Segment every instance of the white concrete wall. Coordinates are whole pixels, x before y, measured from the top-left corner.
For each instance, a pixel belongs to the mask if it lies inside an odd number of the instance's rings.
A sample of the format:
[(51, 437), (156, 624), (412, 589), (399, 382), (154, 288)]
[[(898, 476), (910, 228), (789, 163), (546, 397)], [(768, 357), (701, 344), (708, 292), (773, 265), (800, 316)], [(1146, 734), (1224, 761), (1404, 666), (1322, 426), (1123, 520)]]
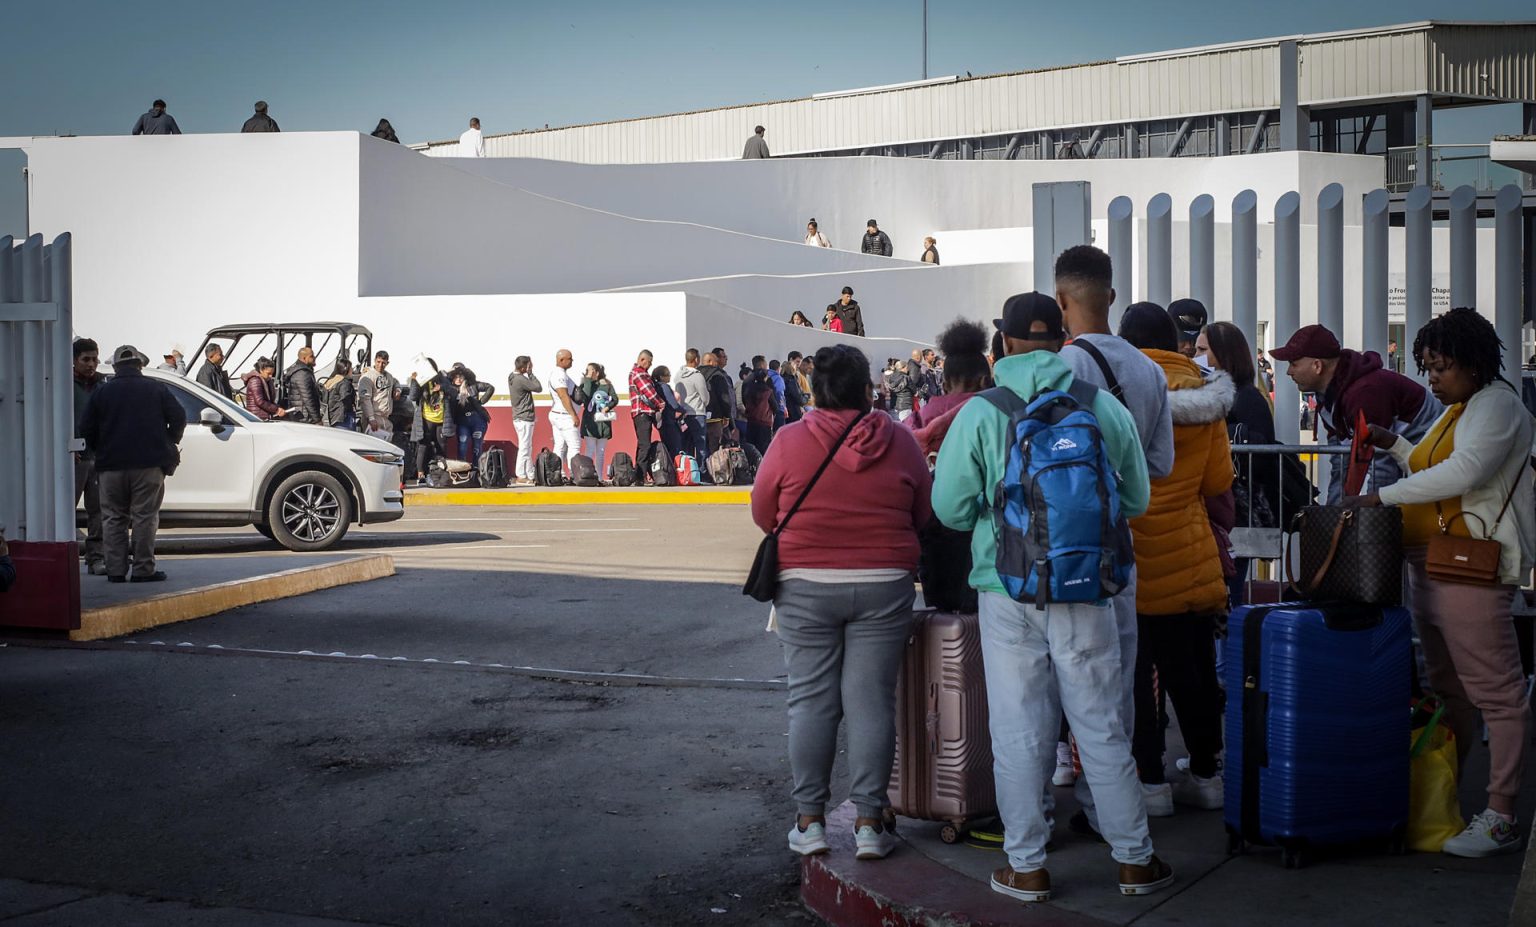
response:
[(1346, 221), (1360, 221), (1359, 197), (1382, 184), (1384, 168), (1380, 157), (1293, 152), (1219, 158), (1043, 161), (936, 161), (918, 158), (815, 158), (661, 164), (600, 165), (514, 158), (442, 159), (442, 163), (526, 190), (635, 217), (693, 222), (769, 237), (801, 241), (807, 219), (815, 217), (835, 248), (856, 250), (867, 218), (876, 218), (893, 239), (896, 257), (919, 258), (922, 238), (938, 230), (1018, 227), (1033, 225), (1032, 184), (1079, 179), (1093, 184), (1094, 214), (1101, 217), (1115, 196), (1130, 195), (1141, 214), (1152, 196), (1165, 191), (1175, 200), (1175, 215), (1187, 215), (1189, 202), (1203, 192), (1215, 197), (1217, 219), (1229, 218), (1232, 198), (1249, 187), (1258, 193), (1260, 221), (1269, 221), (1277, 197), (1293, 189), (1302, 191), (1304, 221), (1312, 221), (1318, 190), (1333, 180), (1346, 185)]
[(177, 343), (193, 351), (201, 334), (213, 325), (237, 321), (343, 317), (357, 293), (357, 151), (360, 137), (355, 133), (292, 133), (35, 139), (30, 151), (32, 229), (48, 239), (67, 230), (74, 235), (74, 312), (78, 331), (101, 342), (104, 352), (129, 341), (152, 356)]
[(464, 159), (431, 159), (395, 144), (364, 137), (362, 141), (358, 285), (364, 295), (397, 295), (574, 292), (730, 273), (783, 274), (867, 269), (908, 263), (842, 251), (815, 248), (687, 222), (633, 218), (610, 211), (571, 204), (457, 169)]
[(939, 330), (958, 315), (991, 322), (1008, 296), (1033, 289), (1031, 263), (948, 266), (918, 266), (886, 271), (782, 277), (745, 275), (675, 282), (631, 289), (623, 292), (680, 289), (697, 296), (707, 297), (785, 324), (794, 310), (800, 309), (819, 327), (825, 307), (837, 299), (844, 284), (852, 287), (861, 306), (866, 331), (874, 337), (893, 337), (931, 344)]

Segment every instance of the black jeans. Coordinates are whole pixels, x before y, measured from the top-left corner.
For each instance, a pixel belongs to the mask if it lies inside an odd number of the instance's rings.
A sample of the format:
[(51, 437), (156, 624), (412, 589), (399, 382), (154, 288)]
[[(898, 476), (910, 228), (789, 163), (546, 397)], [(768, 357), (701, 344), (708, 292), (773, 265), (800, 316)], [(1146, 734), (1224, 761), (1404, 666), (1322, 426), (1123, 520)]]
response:
[(427, 429), (424, 437), (415, 442), (414, 463), (415, 469), (412, 479), (425, 479), (429, 463), (435, 458), (442, 455), (437, 438), (437, 430), (434, 426)]
[(1135, 718), (1132, 749), (1142, 783), (1157, 784), (1165, 781), (1163, 758), (1165, 748), (1164, 725), (1160, 716), (1159, 689), (1171, 698), (1190, 759), (1190, 772), (1207, 779), (1216, 773), (1216, 757), (1222, 747), (1222, 695), (1215, 668), (1214, 615), (1179, 614), (1154, 616), (1138, 615), (1138, 641), (1135, 674)]
[(650, 467), (652, 456), (653, 438), (653, 417), (647, 413), (632, 418), (633, 425), (637, 439), (635, 458), (635, 464), (641, 482), (648, 482), (650, 478)]
[(757, 448), (760, 453), (766, 455), (773, 436), (772, 425), (748, 422), (745, 438)]

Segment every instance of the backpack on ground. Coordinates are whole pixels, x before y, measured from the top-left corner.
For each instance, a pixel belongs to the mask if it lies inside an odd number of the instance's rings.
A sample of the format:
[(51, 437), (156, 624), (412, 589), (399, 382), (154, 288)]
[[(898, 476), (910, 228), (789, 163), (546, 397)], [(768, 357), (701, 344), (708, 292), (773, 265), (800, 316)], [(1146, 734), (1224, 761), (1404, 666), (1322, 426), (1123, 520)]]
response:
[[(732, 485), (738, 460), (731, 452), (740, 449), (722, 446), (709, 456), (706, 463), (712, 481), (717, 485)], [(739, 459), (740, 465), (745, 466), (745, 459), (743, 454)]]
[(636, 485), (638, 474), (633, 459), (626, 452), (620, 451), (613, 454), (610, 464), (609, 478), (614, 486), (627, 487)]
[(594, 461), (591, 457), (584, 454), (573, 455), (570, 466), (572, 483), (579, 487), (596, 487), (601, 485)]
[(650, 454), (650, 473), (653, 485), (658, 486), (678, 486), (678, 476), (673, 459), (667, 447), (662, 442), (658, 441), (653, 443)]
[(1119, 510), (1118, 480), (1107, 453), (1092, 403), (1099, 389), (1079, 379), (1066, 392), (1046, 389), (1027, 402), (1004, 386), (985, 391), (979, 395), (1009, 416), (1009, 454), (1004, 475), (996, 487), (992, 501), (994, 528), (998, 536), (996, 569), (1005, 588), (1014, 601), (1033, 602), (1042, 611), (1048, 603), (1092, 603), (1117, 594), (1129, 581), (1134, 556), (1128, 523)]
[(557, 487), (566, 485), (560, 457), (546, 447), (540, 451), (535, 460), (534, 472), (535, 484), (540, 486)]
[(687, 454), (679, 454), (674, 459), (674, 464), (677, 477), (677, 484), (681, 486), (701, 485), (703, 481), (699, 465), (695, 457)]
[(478, 468), (480, 485), (485, 488), (503, 488), (508, 486), (510, 482), (504, 450), (498, 447), (491, 447), (482, 452), (478, 462)]
[(425, 480), (429, 488), (439, 489), (453, 487), (469, 487), (478, 476), (478, 472), (466, 462), (438, 456), (429, 463)]
[(762, 462), (762, 453), (755, 444), (748, 442), (740, 446), (747, 464), (745, 474), (737, 473), (738, 485), (749, 485), (755, 483), (755, 476)]

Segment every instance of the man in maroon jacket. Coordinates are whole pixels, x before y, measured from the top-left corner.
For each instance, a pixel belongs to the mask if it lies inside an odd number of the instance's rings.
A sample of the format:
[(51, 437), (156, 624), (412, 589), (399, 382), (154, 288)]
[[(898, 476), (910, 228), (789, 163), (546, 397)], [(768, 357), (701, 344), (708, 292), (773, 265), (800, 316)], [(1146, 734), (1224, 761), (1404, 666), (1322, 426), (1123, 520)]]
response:
[[(1269, 352), (1274, 359), (1288, 363), (1288, 374), (1302, 391), (1318, 394), (1318, 415), (1329, 444), (1346, 444), (1351, 442), (1358, 414), (1363, 411), (1367, 422), (1388, 429), (1416, 443), (1445, 409), (1422, 385), (1407, 377), (1386, 369), (1379, 354), (1342, 349), (1336, 336), (1322, 325), (1309, 325), (1298, 330), (1285, 345)], [(1374, 455), (1370, 473), (1373, 492), (1398, 481), (1403, 474), (1390, 455)], [(1328, 503), (1337, 504), (1342, 497), (1346, 459), (1341, 455), (1331, 455)]]

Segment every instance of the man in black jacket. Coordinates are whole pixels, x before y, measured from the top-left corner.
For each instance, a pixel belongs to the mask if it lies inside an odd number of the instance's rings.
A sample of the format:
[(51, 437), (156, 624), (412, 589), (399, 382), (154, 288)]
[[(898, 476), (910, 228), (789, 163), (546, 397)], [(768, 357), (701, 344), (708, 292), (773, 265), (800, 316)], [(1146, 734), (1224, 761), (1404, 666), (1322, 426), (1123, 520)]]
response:
[(780, 372), (784, 383), (784, 393), (786, 412), (786, 421), (791, 423), (798, 421), (803, 417), (807, 399), (800, 387), (797, 374), (801, 366), (803, 355), (800, 351), (790, 351)]
[(196, 375), (196, 381), (207, 388), (227, 399), (233, 399), (233, 392), (227, 375), (222, 367), (224, 356), (221, 346), (215, 343), (210, 343), (205, 350), (205, 362)]
[(867, 254), (875, 254), (890, 257), (893, 253), (893, 248), (891, 240), (888, 235), (879, 229), (877, 221), (872, 218), (867, 221), (866, 232), (862, 239), (861, 246), (861, 252)]
[(721, 445), (724, 437), (734, 421), (735, 393), (730, 376), (720, 366), (720, 357), (714, 352), (704, 354), (699, 367), (706, 379), (708, 389), (706, 429), (707, 433), (707, 450), (712, 455)]
[(268, 114), (268, 104), (264, 101), (257, 101), (254, 105), (254, 115), (245, 122), (242, 128), (241, 133), (264, 133), (268, 132), (275, 133), (281, 131), (277, 123)]
[(187, 424), (185, 412), (166, 386), (142, 374), (146, 358), (131, 345), (123, 345), (111, 357), (116, 376), (93, 392), (85, 410), (81, 432), (99, 475), (106, 566), (109, 582), (129, 581), (129, 532), (132, 527), (133, 582), (164, 581), (166, 574), (155, 570), (154, 546), (166, 475), (174, 470), (179, 458), (177, 447)]
[(288, 420), (318, 424), (322, 422), (319, 390), (314, 373), (315, 357), (313, 349), (307, 346), (299, 349), (296, 360), (284, 373), (284, 390), (287, 409), (300, 411), (301, 416), (288, 415)]
[(842, 323), (844, 334), (855, 335), (861, 337), (865, 335), (865, 331), (860, 304), (853, 297), (854, 290), (849, 286), (843, 286), (839, 300), (827, 307), (836, 312)]

